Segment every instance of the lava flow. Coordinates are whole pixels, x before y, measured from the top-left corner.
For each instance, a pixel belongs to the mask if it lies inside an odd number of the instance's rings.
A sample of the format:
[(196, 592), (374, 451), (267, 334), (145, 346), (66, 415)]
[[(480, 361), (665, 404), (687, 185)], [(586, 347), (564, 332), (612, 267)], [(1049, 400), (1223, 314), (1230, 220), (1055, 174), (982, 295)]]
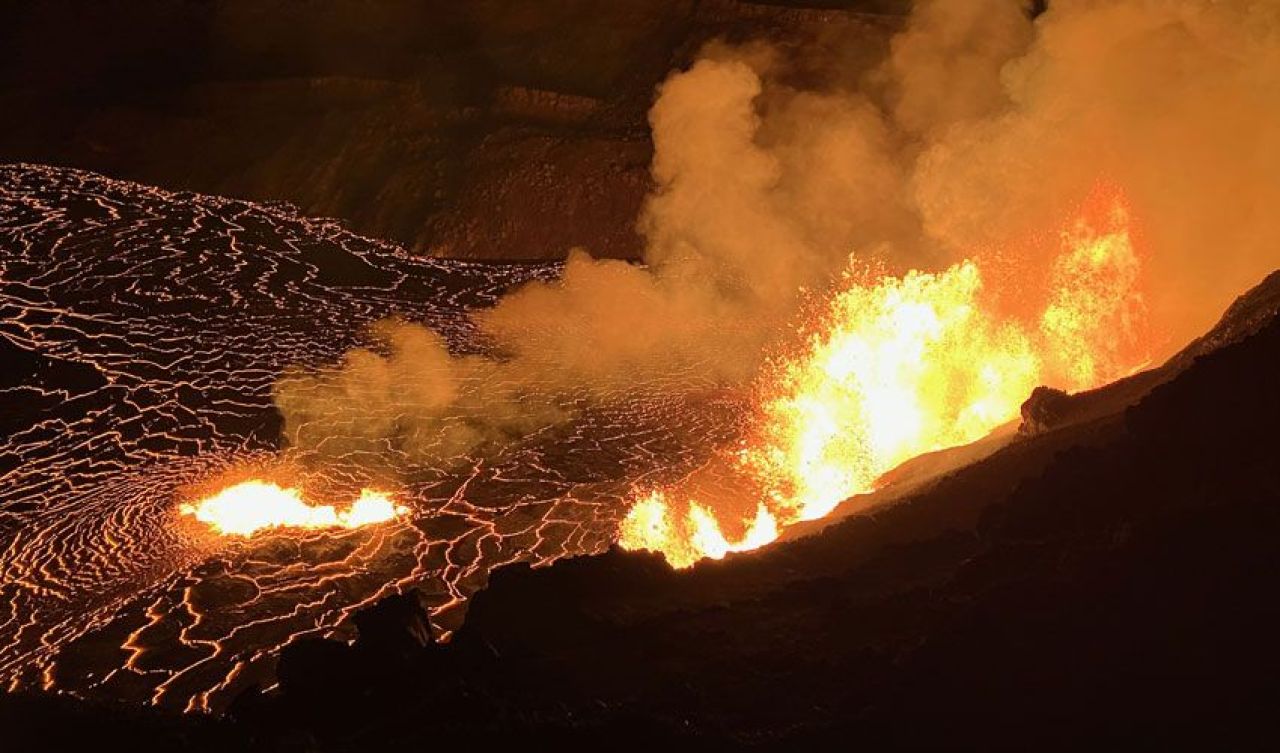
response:
[[(754, 549), (773, 541), (787, 524), (824, 517), (845, 499), (874, 490), (880, 477), (903, 462), (924, 453), (973, 442), (1016, 417), (1021, 404), (1038, 384), (1049, 384), (1073, 390), (1088, 389), (1132, 372), (1147, 360), (1142, 334), (1143, 305), (1138, 283), (1139, 260), (1130, 236), (1128, 214), (1121, 199), (1112, 199), (1096, 221), (1080, 220), (1063, 234), (1063, 247), (1049, 273), (1049, 284), (1036, 316), (1001, 315), (977, 261), (963, 261), (937, 273), (911, 271), (902, 276), (869, 277), (864, 271), (851, 270), (799, 354), (777, 359), (758, 384), (754, 428), (747, 441), (724, 459), (727, 470), (755, 495), (753, 508), (743, 509), (741, 499), (715, 504), (703, 498), (714, 485), (687, 482), (671, 490), (651, 490), (633, 505), (619, 529), (623, 548), (659, 551), (674, 567), (688, 567), (699, 560)], [(721, 525), (739, 534), (731, 539)]]
[(228, 487), (212, 496), (194, 503), (180, 505), (180, 512), (209, 525), (219, 533), (248, 537), (261, 530), (273, 528), (356, 528), (393, 519), (409, 511), (406, 507), (396, 505), (386, 493), (364, 488), (355, 502), (347, 510), (339, 511), (332, 505), (312, 505), (307, 503), (298, 489), (282, 487), (274, 483), (260, 480), (250, 480)]

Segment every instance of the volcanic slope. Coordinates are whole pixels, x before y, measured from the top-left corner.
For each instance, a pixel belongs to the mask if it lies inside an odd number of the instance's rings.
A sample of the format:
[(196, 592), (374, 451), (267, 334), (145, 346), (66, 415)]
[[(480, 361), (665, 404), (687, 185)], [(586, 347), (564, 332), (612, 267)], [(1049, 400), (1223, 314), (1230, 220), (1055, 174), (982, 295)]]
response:
[[(609, 544), (634, 479), (693, 461), (691, 435), (705, 437), (730, 428), (675, 398), (611, 404), (495, 452), (396, 468), (396, 500), (411, 512), (397, 521), (352, 531), (282, 532), (244, 539), (218, 538), (176, 512), (190, 489), (237, 468), (271, 463), (279, 454), (280, 418), (272, 406), (272, 384), (289, 365), (324, 367), (364, 340), (368, 324), (393, 315), (427, 323), (459, 350), (478, 348), (464, 314), (526, 280), (556, 278), (559, 265), (482, 265), (414, 258), (397, 247), (355, 236), (333, 221), (304, 218), (291, 208), (160, 190), (79, 171), (32, 165), (0, 166), (0, 588), (0, 682), (12, 688), (48, 688), (86, 697), (152, 702), (177, 708), (217, 708), (246, 683), (269, 680), (278, 649), (299, 636), (339, 633), (350, 612), (410, 583), (426, 592), (437, 628), (456, 628), (466, 599), (498, 564), (598, 551)], [(318, 458), (292, 458), (322, 477), (328, 470)]]

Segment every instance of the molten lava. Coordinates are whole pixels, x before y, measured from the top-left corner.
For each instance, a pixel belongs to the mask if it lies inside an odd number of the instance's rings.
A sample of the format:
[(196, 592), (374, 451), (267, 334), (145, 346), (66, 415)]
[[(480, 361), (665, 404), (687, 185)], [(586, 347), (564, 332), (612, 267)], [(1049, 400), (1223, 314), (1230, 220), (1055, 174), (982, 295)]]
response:
[(192, 504), (183, 504), (179, 511), (184, 515), (191, 515), (222, 534), (248, 537), (261, 530), (284, 527), (313, 529), (341, 527), (350, 529), (391, 520), (407, 512), (407, 508), (396, 505), (386, 493), (364, 488), (355, 502), (347, 510), (339, 511), (332, 505), (311, 505), (306, 502), (298, 489), (282, 487), (274, 483), (260, 480), (249, 480), (226, 488), (214, 495)]
[[(756, 510), (744, 513), (709, 509), (688, 490), (654, 490), (633, 505), (619, 530), (623, 548), (659, 551), (675, 568), (768, 544), (787, 524), (823, 517), (844, 499), (874, 490), (879, 477), (905, 461), (928, 452), (973, 442), (1018, 416), (1020, 406), (1037, 384), (1049, 384), (1073, 390), (1087, 389), (1125, 375), (1147, 361), (1141, 340), (1143, 308), (1138, 286), (1139, 259), (1132, 244), (1124, 204), (1115, 201), (1101, 221), (1079, 221), (1063, 234), (1063, 247), (1052, 268), (1040, 311), (1033, 317), (1001, 316), (988, 293), (978, 261), (963, 261), (935, 274), (916, 271), (873, 279), (853, 269), (797, 355), (777, 359), (758, 384), (755, 425), (743, 447), (723, 460), (759, 494)], [(742, 534), (732, 539), (722, 532), (722, 523)]]
[(758, 505), (756, 514), (742, 538), (731, 543), (722, 532), (712, 511), (697, 501), (688, 501), (686, 515), (679, 517), (672, 516), (670, 505), (664, 492), (655, 490), (631, 507), (625, 524), (623, 546), (630, 549), (644, 549), (661, 552), (674, 567), (686, 567), (703, 558), (719, 559), (732, 552), (748, 551), (765, 545), (778, 538), (779, 532), (776, 518), (763, 503)]

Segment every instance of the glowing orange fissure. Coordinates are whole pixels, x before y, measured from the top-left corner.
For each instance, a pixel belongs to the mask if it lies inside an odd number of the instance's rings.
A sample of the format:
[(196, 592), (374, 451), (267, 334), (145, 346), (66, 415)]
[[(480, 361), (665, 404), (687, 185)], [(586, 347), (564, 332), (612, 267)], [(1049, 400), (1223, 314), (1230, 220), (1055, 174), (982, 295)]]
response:
[(349, 507), (341, 511), (330, 505), (313, 505), (306, 502), (298, 488), (284, 487), (269, 481), (253, 479), (230, 486), (213, 495), (193, 503), (180, 505), (179, 512), (207, 524), (220, 534), (248, 537), (262, 530), (281, 528), (319, 529), (324, 528), (356, 528), (393, 519), (408, 512), (407, 508), (395, 504), (388, 493), (365, 488)]
[[(688, 567), (699, 560), (754, 549), (773, 541), (788, 524), (824, 517), (846, 498), (873, 490), (880, 476), (913, 456), (975, 441), (1018, 416), (1021, 404), (1039, 383), (1076, 391), (1090, 388), (1130, 373), (1147, 360), (1143, 340), (1144, 308), (1139, 288), (1139, 260), (1130, 237), (1128, 213), (1117, 199), (1099, 222), (1080, 221), (1063, 234), (1063, 247), (1051, 269), (1047, 295), (1038, 314), (1021, 318), (996, 314), (983, 294), (983, 278), (978, 262), (965, 260), (937, 273), (914, 272), (871, 280), (851, 271), (800, 354), (778, 359), (759, 381), (754, 427), (741, 448), (722, 460), (759, 495), (754, 511), (715, 510), (695, 497), (703, 492), (681, 487), (643, 491), (619, 527), (622, 547), (661, 552), (674, 567)], [(731, 539), (721, 527), (742, 531)], [(736, 508), (741, 499), (722, 506)]]

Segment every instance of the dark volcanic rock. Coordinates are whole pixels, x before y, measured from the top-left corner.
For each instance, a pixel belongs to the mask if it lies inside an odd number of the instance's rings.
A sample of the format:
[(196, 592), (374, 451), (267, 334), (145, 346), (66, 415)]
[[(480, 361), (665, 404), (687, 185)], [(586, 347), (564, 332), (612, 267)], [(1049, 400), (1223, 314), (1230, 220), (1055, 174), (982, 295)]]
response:
[[(541, 647), (587, 639), (599, 630), (628, 621), (627, 604), (636, 609), (643, 609), (643, 592), (650, 584), (668, 578), (671, 570), (660, 555), (649, 553), (628, 553), (614, 547), (598, 557), (567, 559), (552, 577), (523, 563), (500, 569), (491, 576), (489, 588), (477, 594), (469, 605), (467, 619), (456, 640), (464, 642), (473, 641), (490, 647), (499, 658), (506, 659), (535, 652)], [(533, 619), (537, 615), (555, 615), (555, 619)]]
[(421, 665), (436, 647), (428, 613), (417, 590), (412, 589), (404, 593), (385, 597), (373, 605), (357, 612), (353, 619), (359, 635), (352, 645), (321, 638), (305, 638), (289, 644), (281, 653), (277, 668), (277, 676), (281, 689), (287, 696), (308, 699), (308, 706), (321, 697), (342, 697), (343, 689), (398, 670), (397, 664), (407, 661)]
[(1038, 386), (1020, 408), (1022, 422), (1019, 428), (1019, 433), (1025, 435), (1036, 435), (1052, 429), (1061, 424), (1068, 416), (1072, 404), (1068, 393), (1062, 390), (1045, 386)]
[(0, 161), (39, 162), (83, 168), (163, 187), (294, 203), (308, 215), (341, 217), (357, 232), (395, 240), (426, 253), (486, 259), (562, 258), (572, 246), (587, 246), (596, 256), (633, 257), (641, 247), (631, 225), (647, 188), (651, 146), (645, 116), (656, 84), (714, 37), (774, 36), (791, 39), (841, 24), (859, 29), (874, 46), (906, 11), (907, 0), (780, 0), (766, 4), (728, 0), (478, 0), (458, 4), (439, 0), (334, 0), (330, 2), (218, 0), (196, 3), (147, 0), (85, 4), (76, 0), (21, 0), (0, 6), (0, 110)]
[(319, 638), (307, 638), (292, 643), (283, 650), (277, 665), (276, 675), (281, 689), (287, 696), (308, 705), (313, 705), (320, 700), (334, 695), (334, 685), (350, 681), (356, 673), (356, 661), (351, 648), (340, 642)]
[(435, 639), (427, 610), (424, 606), (420, 592), (415, 588), (404, 593), (385, 597), (374, 605), (357, 613), (353, 620), (358, 631), (355, 649), (370, 653), (376, 653), (388, 657), (404, 656), (423, 649), (435, 643)]
[(1164, 368), (1178, 370), (1188, 367), (1196, 358), (1230, 344), (1236, 343), (1257, 332), (1280, 315), (1280, 269), (1267, 276), (1263, 281), (1240, 297), (1229, 307), (1215, 326), (1207, 333), (1194, 341), (1169, 360)]
[(225, 723), (198, 715), (178, 715), (135, 704), (110, 704), (85, 701), (71, 697), (40, 694), (0, 694), (0, 725), (5, 730), (3, 746), (5, 751), (58, 751), (125, 750), (135, 753), (171, 753), (175, 751), (222, 753), (226, 751), (247, 749), (247, 738)]

